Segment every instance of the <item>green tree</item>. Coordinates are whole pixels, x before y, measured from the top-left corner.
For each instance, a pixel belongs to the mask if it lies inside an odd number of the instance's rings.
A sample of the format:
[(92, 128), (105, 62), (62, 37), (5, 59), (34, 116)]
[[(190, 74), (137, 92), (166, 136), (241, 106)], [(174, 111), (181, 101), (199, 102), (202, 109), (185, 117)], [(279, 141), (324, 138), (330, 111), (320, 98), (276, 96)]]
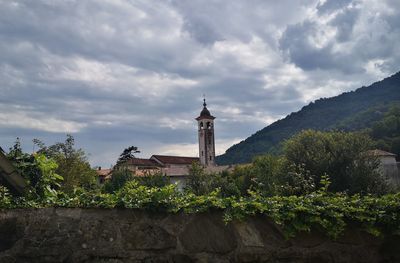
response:
[(255, 176), (252, 170), (251, 164), (247, 164), (243, 165), (237, 165), (231, 173), (233, 178), (236, 180), (238, 189), (239, 189), (241, 195), (243, 196), (247, 195), (249, 189), (251, 189), (255, 184)]
[(124, 149), (122, 153), (120, 155), (117, 161), (117, 165), (121, 164), (133, 158), (135, 158), (135, 153), (140, 153), (140, 152), (136, 146), (131, 146), (129, 147)]
[(204, 169), (199, 163), (195, 162), (193, 162), (189, 170), (189, 175), (187, 179), (186, 184), (185, 190), (186, 190), (193, 193), (197, 195), (202, 195), (207, 193), (210, 192), (209, 185)]
[(219, 189), (219, 194), (221, 197), (234, 196), (240, 196), (241, 192), (240, 190), (239, 181), (234, 177), (232, 173), (227, 172), (227, 171), (219, 173), (206, 173), (204, 168), (198, 163), (194, 162), (190, 168), (188, 178), (186, 184), (185, 190), (193, 193), (197, 195), (207, 195), (211, 193), (217, 189)]
[(48, 199), (48, 198), (52, 197), (56, 197), (57, 193), (56, 189), (59, 189), (64, 178), (56, 173), (58, 166), (55, 160), (47, 158), (44, 154), (34, 154), (35, 162), (39, 168), (41, 175), (37, 185), (37, 189), (40, 189), (40, 194)]
[(387, 186), (384, 179), (379, 173), (377, 169), (379, 164), (376, 157), (367, 153), (373, 146), (373, 142), (369, 136), (361, 133), (350, 133), (334, 131), (330, 132), (323, 132), (311, 130), (305, 130), (285, 142), (284, 147), (284, 153), (289, 163), (299, 166), (310, 172), (314, 179), (314, 183), (318, 184), (323, 175), (328, 175), (331, 180), (330, 191), (345, 191), (351, 193), (382, 193), (386, 191)]
[(125, 168), (120, 168), (122, 169), (117, 169), (113, 170), (112, 174), (111, 179), (107, 181), (104, 185), (104, 190), (109, 193), (112, 193), (117, 191), (123, 187), (128, 181), (132, 181), (134, 177), (133, 173), (129, 170)]
[(261, 156), (254, 158), (251, 167), (251, 172), (253, 177), (253, 181), (261, 192), (266, 193), (270, 195), (275, 195), (279, 193), (278, 189), (280, 185), (279, 186), (278, 180), (283, 172), (283, 159), (272, 155), (264, 155), (266, 156)]
[(169, 184), (170, 184), (169, 178), (161, 173), (161, 172), (154, 174), (150, 174), (143, 176), (137, 176), (133, 178), (141, 185), (149, 187), (163, 187)]
[(34, 140), (35, 145), (39, 147), (38, 153), (41, 153), (55, 160), (58, 166), (55, 172), (64, 178), (64, 180), (61, 185), (61, 189), (66, 192), (72, 192), (75, 187), (82, 187), (88, 189), (95, 187), (96, 183), (96, 172), (91, 167), (89, 163), (85, 152), (81, 149), (75, 149), (75, 141), (72, 135), (67, 134), (66, 140), (47, 147), (39, 140)]
[(379, 121), (375, 122), (371, 129), (370, 128), (370, 133), (373, 139), (377, 140), (377, 146), (381, 149), (395, 153), (399, 156), (400, 154), (400, 105), (396, 104), (389, 108), (389, 110), (385, 113), (383, 118)]
[(310, 173), (301, 166), (289, 163), (284, 156), (264, 155), (253, 159), (252, 163), (236, 167), (232, 174), (239, 181), (238, 185), (241, 190), (242, 195), (246, 195), (249, 190), (255, 190), (264, 196), (285, 195), (299, 195), (308, 193), (316, 189), (313, 178)]

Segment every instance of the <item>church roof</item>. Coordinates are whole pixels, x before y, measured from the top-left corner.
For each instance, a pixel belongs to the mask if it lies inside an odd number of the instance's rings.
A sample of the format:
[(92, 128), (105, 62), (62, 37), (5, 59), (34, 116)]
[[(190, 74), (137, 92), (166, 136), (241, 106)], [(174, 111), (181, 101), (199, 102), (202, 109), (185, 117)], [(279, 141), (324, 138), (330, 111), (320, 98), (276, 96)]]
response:
[(190, 165), (194, 162), (199, 162), (199, 158), (197, 157), (192, 157), (176, 156), (158, 155), (154, 155), (149, 159), (155, 159), (164, 165), (167, 164), (185, 164)]
[(211, 115), (209, 111), (206, 106), (207, 106), (205, 99), (202, 101), (204, 101), (203, 104), (203, 108), (201, 112), (199, 117), (196, 118), (196, 120), (207, 119), (215, 119), (215, 117)]
[(126, 164), (130, 165), (141, 166), (160, 166), (159, 163), (154, 160), (150, 159), (134, 158), (133, 158), (126, 161)]
[(207, 117), (211, 116), (211, 115), (209, 111), (206, 107), (204, 107), (200, 114), (200, 116), (207, 116)]

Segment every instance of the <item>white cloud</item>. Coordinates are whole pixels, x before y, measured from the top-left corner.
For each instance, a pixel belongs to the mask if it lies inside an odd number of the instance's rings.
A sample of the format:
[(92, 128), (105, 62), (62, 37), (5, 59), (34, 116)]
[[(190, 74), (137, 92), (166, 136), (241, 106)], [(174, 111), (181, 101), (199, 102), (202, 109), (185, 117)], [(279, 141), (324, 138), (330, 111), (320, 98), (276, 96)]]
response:
[(77, 122), (58, 119), (51, 117), (43, 119), (42, 117), (36, 117), (30, 116), (25, 113), (21, 112), (14, 112), (6, 113), (2, 112), (0, 115), (0, 127), (6, 128), (13, 127), (27, 129), (39, 130), (48, 132), (63, 133), (77, 133), (82, 129), (86, 127), (86, 124)]
[[(183, 143), (181, 144), (170, 144), (163, 146), (162, 146), (157, 149), (160, 152), (154, 154), (174, 155), (181, 156), (198, 156), (198, 151), (199, 151), (197, 143)], [(235, 144), (240, 142), (242, 140), (239, 138), (236, 138), (232, 139), (217, 139), (215, 143), (216, 145), (216, 154), (218, 155), (222, 154), (230, 147)]]
[(219, 41), (214, 44), (213, 49), (217, 57), (220, 56), (231, 56), (235, 58), (241, 66), (247, 69), (262, 69), (268, 66), (270, 62), (269, 58), (266, 53), (267, 48), (265, 43), (258, 37), (253, 37), (249, 43), (245, 43), (238, 41)]
[(194, 156), (192, 157), (198, 156), (198, 144), (192, 144), (185, 143), (181, 144), (170, 144), (162, 146), (158, 148), (159, 153), (153, 153), (156, 154), (168, 155), (187, 156)]
[(386, 77), (386, 73), (384, 71), (383, 73), (382, 67), (385, 63), (385, 60), (381, 59), (375, 59), (368, 61), (366, 65), (364, 67), (367, 73), (371, 75), (376, 77), (378, 79)]

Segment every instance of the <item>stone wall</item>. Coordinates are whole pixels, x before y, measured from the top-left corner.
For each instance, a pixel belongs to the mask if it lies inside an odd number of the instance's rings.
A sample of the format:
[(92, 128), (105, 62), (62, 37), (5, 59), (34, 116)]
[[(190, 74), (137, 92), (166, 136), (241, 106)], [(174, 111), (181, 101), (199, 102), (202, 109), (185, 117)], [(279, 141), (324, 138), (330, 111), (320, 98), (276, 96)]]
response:
[(17, 262), (97, 262), (117, 263), (128, 262), (308, 262), (400, 262), (400, 238), (396, 236), (384, 238), (376, 238), (359, 230), (355, 227), (348, 229), (342, 237), (334, 241), (317, 232), (306, 234), (300, 234), (290, 240), (286, 240), (278, 227), (266, 218), (261, 216), (250, 218), (244, 222), (235, 222), (225, 225), (222, 221), (222, 215), (218, 212), (191, 215), (179, 214), (174, 215), (121, 209), (78, 209), (51, 208), (47, 209), (24, 209), (0, 211), (0, 263)]

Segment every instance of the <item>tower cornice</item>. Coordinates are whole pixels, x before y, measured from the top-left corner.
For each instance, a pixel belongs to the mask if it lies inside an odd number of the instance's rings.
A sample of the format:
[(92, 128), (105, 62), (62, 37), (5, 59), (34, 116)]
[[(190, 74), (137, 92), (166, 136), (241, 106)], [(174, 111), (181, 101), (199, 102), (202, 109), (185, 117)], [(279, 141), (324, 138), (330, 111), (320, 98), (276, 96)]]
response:
[(209, 115), (211, 116), (202, 116), (200, 115), (199, 117), (195, 118), (197, 121), (205, 119), (210, 120), (214, 120), (216, 117)]

